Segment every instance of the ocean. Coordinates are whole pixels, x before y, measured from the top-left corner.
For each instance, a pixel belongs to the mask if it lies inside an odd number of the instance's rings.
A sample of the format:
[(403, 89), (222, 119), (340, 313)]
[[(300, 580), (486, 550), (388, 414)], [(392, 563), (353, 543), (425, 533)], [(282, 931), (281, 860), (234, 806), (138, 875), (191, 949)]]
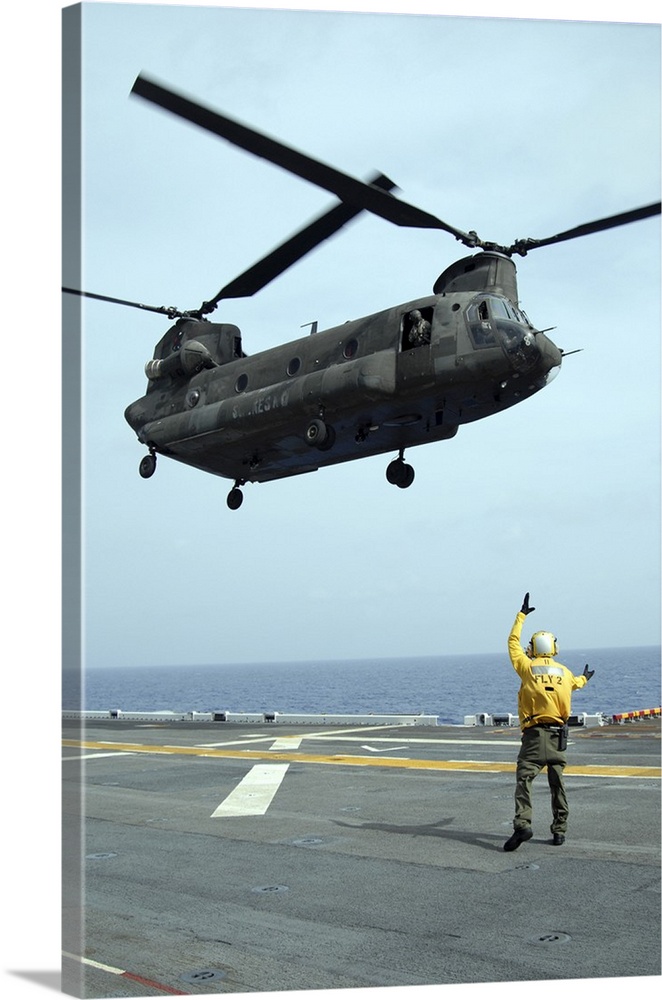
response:
[[(81, 678), (74, 671), (63, 672), (63, 710), (188, 711), (268, 712), (330, 714), (421, 714), (437, 716), (439, 724), (463, 724), (465, 715), (517, 713), (518, 678), (505, 654), (476, 655), (239, 664), (123, 667), (90, 669)], [(661, 702), (661, 652), (659, 646), (565, 651), (558, 659), (579, 675), (587, 662), (596, 673), (588, 685), (573, 695), (573, 712), (610, 715), (659, 707)]]

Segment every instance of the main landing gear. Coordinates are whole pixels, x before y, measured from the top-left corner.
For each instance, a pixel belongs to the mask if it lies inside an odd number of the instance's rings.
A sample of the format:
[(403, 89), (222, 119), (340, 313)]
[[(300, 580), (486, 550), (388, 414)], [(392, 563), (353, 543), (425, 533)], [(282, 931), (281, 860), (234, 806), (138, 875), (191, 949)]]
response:
[(389, 483), (403, 489), (408, 488), (414, 482), (415, 472), (413, 467), (404, 462), (404, 449), (400, 449), (399, 457), (391, 462), (386, 469), (386, 477)]
[(333, 427), (325, 422), (320, 416), (311, 420), (306, 429), (305, 434), (305, 440), (308, 445), (323, 451), (329, 450), (333, 445), (335, 441), (335, 431)]

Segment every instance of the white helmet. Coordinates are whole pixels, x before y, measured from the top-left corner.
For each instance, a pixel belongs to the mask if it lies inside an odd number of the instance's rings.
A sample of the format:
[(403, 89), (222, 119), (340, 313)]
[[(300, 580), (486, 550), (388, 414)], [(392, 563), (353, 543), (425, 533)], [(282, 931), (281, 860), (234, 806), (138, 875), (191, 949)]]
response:
[(530, 654), (534, 657), (543, 656), (553, 656), (557, 654), (558, 650), (556, 639), (552, 633), (544, 631), (539, 631), (532, 636), (529, 645)]

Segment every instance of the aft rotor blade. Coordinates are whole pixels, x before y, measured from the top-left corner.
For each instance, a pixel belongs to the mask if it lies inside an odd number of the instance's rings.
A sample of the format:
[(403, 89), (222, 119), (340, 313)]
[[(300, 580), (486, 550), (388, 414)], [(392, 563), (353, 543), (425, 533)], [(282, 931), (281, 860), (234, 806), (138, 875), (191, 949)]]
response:
[(62, 287), (62, 292), (67, 293), (131, 307), (143, 310), (168, 315), (170, 318), (185, 315), (174, 307), (157, 306), (152, 306), (137, 302), (84, 291), (66, 287)]
[(440, 229), (449, 233), (468, 246), (474, 247), (479, 244), (476, 235), (458, 230), (434, 216), (394, 197), (389, 193), (375, 188), (218, 112), (191, 100), (160, 85), (140, 74), (134, 83), (132, 93), (232, 143), (242, 149), (266, 160), (334, 194), (343, 202), (371, 212), (399, 226), (418, 228)]
[[(211, 312), (221, 300), (251, 296), (263, 288), (287, 269), (338, 231), (361, 212), (360, 208), (341, 203), (313, 221), (221, 289), (214, 298), (203, 304), (201, 311), (205, 313)], [(383, 174), (377, 174), (367, 182), (386, 191), (396, 188), (395, 183)]]
[(660, 214), (662, 203), (658, 202), (646, 206), (584, 224), (545, 239), (528, 239), (518, 240), (507, 252), (518, 253), (523, 256), (532, 249), (569, 240), (624, 225)]

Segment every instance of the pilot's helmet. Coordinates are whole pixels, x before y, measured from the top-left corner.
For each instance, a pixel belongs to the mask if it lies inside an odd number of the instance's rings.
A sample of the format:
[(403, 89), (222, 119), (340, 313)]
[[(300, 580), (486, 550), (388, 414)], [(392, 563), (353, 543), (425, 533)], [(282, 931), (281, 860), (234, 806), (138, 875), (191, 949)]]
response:
[(553, 656), (557, 654), (558, 650), (557, 641), (552, 633), (544, 631), (539, 631), (532, 636), (527, 651), (529, 655), (534, 657), (543, 656)]

